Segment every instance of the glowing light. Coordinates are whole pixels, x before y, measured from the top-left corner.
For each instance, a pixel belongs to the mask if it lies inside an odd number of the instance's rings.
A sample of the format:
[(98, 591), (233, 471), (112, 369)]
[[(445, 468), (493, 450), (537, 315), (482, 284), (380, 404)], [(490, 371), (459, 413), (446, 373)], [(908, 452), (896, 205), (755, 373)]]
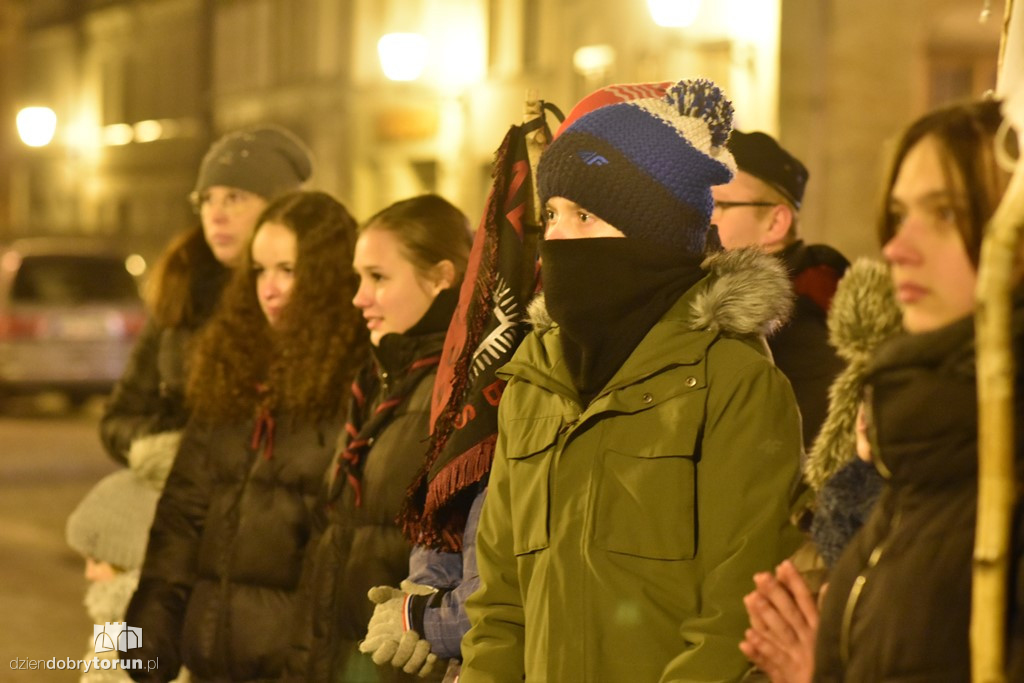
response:
[(585, 75), (597, 75), (608, 69), (615, 61), (615, 50), (609, 45), (605, 44), (582, 46), (573, 53), (573, 64), (578, 73)]
[(142, 143), (155, 141), (164, 136), (163, 124), (157, 120), (143, 120), (134, 124), (134, 139), (138, 142)]
[(691, 25), (695, 20), (700, 8), (700, 0), (648, 0), (648, 5), (652, 18), (657, 25), (664, 27), (686, 27)]
[(52, 140), (56, 131), (57, 117), (54, 111), (47, 107), (26, 107), (19, 111), (16, 117), (16, 124), (20, 139), (26, 145), (34, 147), (41, 147), (49, 144)]
[(132, 275), (137, 277), (143, 274), (146, 271), (147, 265), (145, 258), (138, 254), (130, 254), (125, 261), (125, 268)]
[(431, 39), (431, 44), (438, 46), (440, 53), (437, 60), (436, 83), (442, 92), (455, 95), (482, 80), (486, 77), (487, 49), (485, 39), (487, 22), (482, 7), (483, 3), (461, 0), (447, 0), (440, 5), (438, 12), (432, 14), (424, 28), (426, 33)]
[(102, 137), (104, 144), (114, 146), (126, 145), (132, 142), (134, 135), (134, 129), (130, 124), (124, 123), (105, 125), (102, 130)]
[(378, 43), (378, 53), (382, 70), (390, 80), (399, 81), (412, 81), (417, 79), (422, 73), (426, 65), (428, 49), (428, 41), (424, 36), (414, 33), (390, 33), (381, 37)]

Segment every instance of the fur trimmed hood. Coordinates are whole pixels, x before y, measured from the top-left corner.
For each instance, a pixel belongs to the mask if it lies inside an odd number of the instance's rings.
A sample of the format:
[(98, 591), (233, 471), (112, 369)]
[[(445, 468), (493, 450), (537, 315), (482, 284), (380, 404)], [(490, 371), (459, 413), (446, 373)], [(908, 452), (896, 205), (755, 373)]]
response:
[[(707, 257), (701, 266), (709, 275), (694, 286), (699, 288), (691, 307), (691, 327), (695, 330), (707, 330), (729, 336), (770, 335), (788, 320), (793, 308), (793, 296), (791, 282), (783, 264), (776, 258), (755, 248), (746, 248), (730, 251), (721, 251)], [(548, 312), (542, 292), (530, 304), (527, 311), (528, 317), (535, 330), (543, 332), (555, 325)]]
[(128, 455), (128, 461), (131, 468), (144, 480), (158, 490), (162, 490), (180, 446), (182, 431), (168, 431), (148, 435), (134, 439), (131, 444)]
[(830, 388), (828, 414), (809, 452), (805, 468), (805, 478), (814, 490), (819, 491), (829, 477), (854, 458), (856, 449), (855, 425), (858, 408), (862, 396), (867, 368), (879, 344), (901, 331), (901, 314), (897, 306), (889, 272), (885, 263), (861, 257), (849, 269), (838, 285), (828, 317), (829, 340), (848, 366), (837, 376)]

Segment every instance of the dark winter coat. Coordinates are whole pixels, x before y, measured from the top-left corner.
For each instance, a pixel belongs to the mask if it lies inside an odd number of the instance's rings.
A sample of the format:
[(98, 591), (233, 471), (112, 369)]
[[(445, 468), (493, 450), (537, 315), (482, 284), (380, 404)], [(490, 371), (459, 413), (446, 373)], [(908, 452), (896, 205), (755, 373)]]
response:
[[(832, 571), (822, 611), (817, 643), (815, 680), (820, 682), (905, 681), (936, 683), (964, 682), (970, 679), (968, 634), (971, 598), (971, 564), (977, 503), (977, 402), (973, 344), (973, 320), (968, 318), (931, 333), (899, 336), (881, 347), (867, 377), (870, 435), (876, 465), (889, 482), (865, 525), (851, 541)], [(1007, 680), (1024, 681), (1024, 576), (1020, 573), (1024, 541), (1019, 502), (1011, 571), (1011, 618), (1017, 621), (1011, 630), (1008, 648), (1016, 667)], [(1017, 305), (1014, 342), (1018, 359), (1024, 347), (1024, 310)], [(1016, 421), (1024, 420), (1024, 375), (1018, 365)], [(1018, 433), (1016, 458), (1019, 468), (1024, 465), (1024, 447)]]
[(190, 343), (198, 329), (210, 317), (229, 272), (218, 264), (209, 264), (193, 275), (191, 290), (193, 316), (176, 327), (164, 327), (150, 319), (138, 338), (122, 377), (115, 386), (106, 404), (100, 423), (101, 442), (112, 457), (125, 465), (132, 442), (138, 438), (162, 432), (181, 430), (187, 422), (188, 414), (184, 405), (184, 390), (187, 377), (186, 362)]
[(186, 427), (178, 455), (157, 508), (139, 587), (129, 606), (127, 622), (144, 630), (143, 648), (131, 651), (131, 656), (160, 660), (159, 670), (137, 680), (167, 681), (185, 664), (197, 680), (261, 681), (274, 680), (282, 673), (303, 561), (324, 472), (333, 454), (339, 425), (296, 427), (282, 415), (274, 423), (266, 422), (254, 441), (254, 424), (206, 425), (193, 420)]
[(189, 342), (195, 331), (188, 328), (162, 328), (150, 319), (139, 336), (123, 376), (115, 386), (100, 421), (100, 432), (102, 441), (109, 454), (118, 461), (127, 464), (127, 456), (133, 440), (161, 432), (181, 430), (188, 418), (184, 405), (185, 359)]
[[(376, 681), (417, 679), (391, 666), (375, 667), (369, 657), (358, 652), (358, 642), (364, 638), (375, 605), (366, 598), (369, 588), (379, 585), (397, 586), (408, 575), (410, 547), (396, 521), (408, 488), (424, 461), (428, 445), (430, 403), (437, 362), (432, 363), (430, 371), (422, 374), (372, 437), (371, 445), (351, 473), (358, 481), (358, 506), (356, 488), (346, 481), (346, 470), (332, 466), (329, 476), (325, 525), (319, 530), (303, 582), (303, 612), (295, 629), (288, 681)], [(404, 335), (386, 335), (374, 352), (373, 367), (378, 374), (378, 390), (366, 399), (365, 413), (372, 414), (397, 385), (425, 361), (439, 359), (445, 331), (416, 334), (415, 329)], [(443, 316), (445, 323), (433, 328), (445, 330), (454, 308), (454, 296), (437, 299), (428, 316)]]
[(844, 365), (828, 342), (827, 313), (838, 283), (849, 264), (846, 258), (834, 249), (825, 245), (807, 245), (798, 240), (776, 255), (785, 265), (789, 273), (796, 296), (794, 310), (788, 323), (767, 339), (776, 364), (791, 382), (801, 412), (805, 447), (810, 447), (827, 414), (829, 386)]
[(798, 411), (788, 382), (771, 362), (759, 332), (773, 317), (773, 305), (787, 298), (790, 284), (774, 259), (755, 251), (739, 250), (718, 255), (708, 263), (709, 274), (686, 292), (651, 329), (592, 403), (581, 407), (563, 357), (559, 325), (529, 335), (499, 374), (509, 380), (500, 405), (498, 443), (476, 540), (481, 587), (466, 603), (472, 627), (463, 641), (463, 683), (527, 681), (737, 681), (747, 666), (738, 646), (748, 621), (741, 601), (755, 572), (769, 570), (795, 549), (801, 535), (789, 522), (801, 452)]

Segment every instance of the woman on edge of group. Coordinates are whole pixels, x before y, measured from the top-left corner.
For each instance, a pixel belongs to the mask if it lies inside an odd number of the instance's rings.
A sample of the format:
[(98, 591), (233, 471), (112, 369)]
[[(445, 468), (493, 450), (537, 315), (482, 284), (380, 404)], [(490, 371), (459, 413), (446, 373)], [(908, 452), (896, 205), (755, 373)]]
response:
[(241, 262), (259, 215), (271, 200), (285, 192), (298, 190), (313, 172), (313, 157), (305, 145), (288, 130), (277, 126), (261, 126), (229, 132), (213, 143), (202, 160), (191, 199), (199, 224), (175, 237), (164, 250), (146, 283), (146, 300), (150, 316), (133, 349), (132, 356), (104, 408), (99, 427), (101, 441), (112, 458), (126, 465), (131, 448), (138, 449), (140, 458), (156, 457), (169, 462), (168, 452), (173, 453), (189, 414), (185, 406), (186, 363), (191, 345), (200, 328), (211, 318), (233, 268)]
[(167, 681), (185, 664), (195, 681), (261, 681), (277, 679), (283, 671), (306, 547), (312, 531), (324, 471), (332, 457), (347, 397), (348, 383), (363, 360), (366, 332), (351, 301), (358, 282), (351, 268), (357, 225), (344, 206), (323, 192), (296, 192), (279, 197), (262, 212), (245, 259), (225, 291), (219, 311), (202, 331), (191, 359), (187, 396), (192, 415), (158, 506), (138, 587), (128, 609), (127, 622), (145, 630), (144, 646), (122, 656), (160, 661), (159, 670), (134, 673), (136, 680)]
[[(879, 231), (906, 331), (881, 345), (866, 377), (865, 420), (871, 460), (888, 482), (866, 523), (852, 539), (833, 568), (820, 612), (791, 564), (781, 564), (776, 575), (758, 575), (747, 605), (752, 624), (742, 649), (778, 683), (903, 680), (949, 683), (970, 680), (969, 624), (978, 478), (978, 417), (974, 344), (974, 296), (981, 243), (986, 224), (1001, 200), (1009, 176), (995, 163), (997, 131), (1002, 121), (999, 102), (988, 100), (945, 107), (916, 120), (901, 136), (888, 180)], [(1017, 502), (1012, 542), (1007, 630), (1008, 680), (1024, 680), (1024, 503)], [(1024, 350), (1024, 288), (1017, 284), (1012, 313), (1012, 345), (1018, 358)], [(1017, 364), (1015, 420), (1024, 424), (1024, 366)], [(1018, 476), (1024, 463), (1024, 445), (1018, 437), (1015, 454)]]
[(372, 359), (363, 366), (353, 383), (349, 417), (337, 460), (327, 474), (326, 518), (318, 532), (303, 589), (305, 609), (295, 630), (295, 642), (288, 668), (289, 680), (362, 682), (406, 679), (408, 675), (390, 665), (378, 667), (357, 649), (375, 607), (366, 597), (371, 586), (396, 585), (408, 575), (410, 547), (397, 521), (409, 485), (422, 466), (427, 452), (431, 394), (445, 336), (455, 309), (470, 250), (471, 234), (468, 219), (459, 209), (437, 195), (427, 194), (396, 202), (370, 218), (360, 230), (352, 264), (361, 281), (352, 303), (361, 310), (370, 334)]

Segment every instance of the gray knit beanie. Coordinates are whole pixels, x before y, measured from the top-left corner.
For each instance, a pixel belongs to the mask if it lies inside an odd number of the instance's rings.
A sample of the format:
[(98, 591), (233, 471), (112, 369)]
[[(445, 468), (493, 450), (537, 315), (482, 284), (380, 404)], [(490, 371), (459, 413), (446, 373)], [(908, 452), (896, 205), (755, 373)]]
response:
[(142, 565), (159, 495), (158, 489), (142, 479), (131, 469), (123, 469), (101, 479), (85, 496), (68, 518), (66, 526), (67, 543), (83, 556), (106, 562), (125, 570), (137, 569)]
[(214, 143), (203, 158), (194, 191), (199, 194), (211, 187), (219, 185), (241, 189), (261, 196), (269, 200), (284, 192), (297, 189), (312, 175), (313, 165), (312, 154), (301, 140), (288, 130), (277, 126), (261, 126), (226, 134)]

